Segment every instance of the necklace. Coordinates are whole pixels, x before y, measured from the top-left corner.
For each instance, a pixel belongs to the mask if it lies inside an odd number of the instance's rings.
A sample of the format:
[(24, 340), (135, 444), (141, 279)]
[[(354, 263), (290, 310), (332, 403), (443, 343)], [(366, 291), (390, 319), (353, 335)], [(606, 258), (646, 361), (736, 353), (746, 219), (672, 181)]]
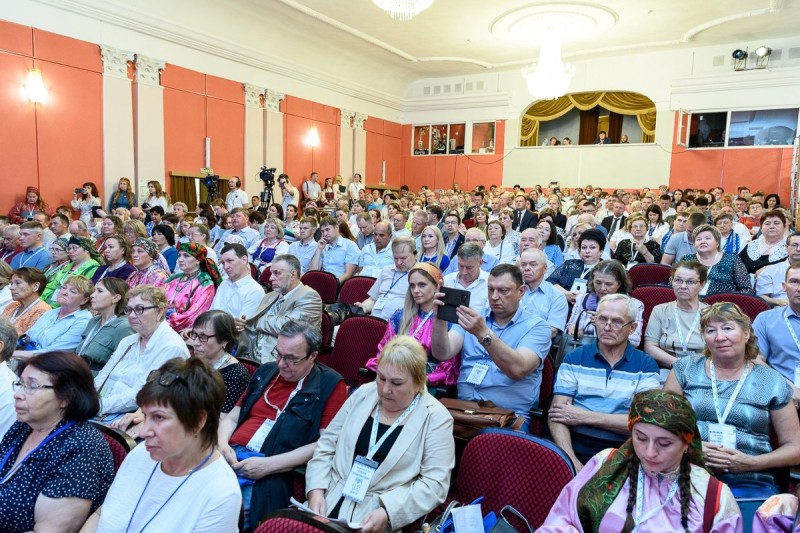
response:
[(176, 294), (180, 294), (199, 274), (199, 270), (191, 274), (185, 274), (181, 276), (180, 281), (176, 285)]

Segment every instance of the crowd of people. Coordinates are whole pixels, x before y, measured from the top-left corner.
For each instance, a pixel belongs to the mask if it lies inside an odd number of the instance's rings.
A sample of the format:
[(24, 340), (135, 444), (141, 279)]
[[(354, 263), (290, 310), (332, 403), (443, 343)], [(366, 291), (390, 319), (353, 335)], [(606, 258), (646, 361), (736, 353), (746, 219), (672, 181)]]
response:
[[(277, 179), (283, 198), (269, 206), (246, 194), (239, 178), (231, 178), (227, 195), (190, 213), (186, 204), (171, 201), (156, 180), (148, 184), (150, 196), (140, 205), (128, 179), (122, 178), (105, 207), (93, 182), (76, 189), (71, 204), (51, 211), (34, 186), (1, 222), (0, 264), (0, 457), (0, 530), (46, 530), (77, 531), (236, 531), (242, 507), (246, 531), (290, 501), (297, 467), (306, 466), (306, 503), (315, 512), (359, 523), (365, 533), (403, 529), (445, 500), (456, 461), (452, 417), (428, 390), (433, 386), (450, 387), (460, 400), (489, 401), (516, 414), (527, 432), (531, 410), (539, 407), (544, 360), (559, 354), (547, 436), (567, 454), (579, 475), (564, 489), (543, 530), (622, 528), (694, 530), (703, 521), (708, 491), (719, 490), (713, 531), (737, 531), (754, 511), (736, 502), (761, 501), (782, 491), (775, 471), (800, 464), (800, 340), (800, 238), (778, 196), (740, 189), (629, 191), (554, 187), (429, 190), (366, 190), (358, 174), (346, 188), (339, 176), (323, 181), (314, 173), (297, 188), (284, 173)], [(328, 271), (341, 283), (360, 275), (372, 286), (355, 308), (386, 321), (386, 331), (367, 366), (375, 379), (351, 391), (337, 372), (317, 362), (322, 343), (323, 298), (301, 278), (310, 270)], [(632, 297), (631, 269), (648, 262), (669, 265), (674, 301), (655, 306), (645, 322), (645, 303)], [(112, 426), (141, 441), (115, 474), (110, 450), (93, 424)], [(734, 303), (704, 303), (705, 296), (729, 293), (758, 295), (775, 307), (752, 320)], [(470, 304), (456, 307), (454, 323), (440, 318), (444, 287), (468, 291)], [(569, 337), (585, 340), (572, 350), (559, 349)], [(261, 365), (251, 375), (240, 357)]]

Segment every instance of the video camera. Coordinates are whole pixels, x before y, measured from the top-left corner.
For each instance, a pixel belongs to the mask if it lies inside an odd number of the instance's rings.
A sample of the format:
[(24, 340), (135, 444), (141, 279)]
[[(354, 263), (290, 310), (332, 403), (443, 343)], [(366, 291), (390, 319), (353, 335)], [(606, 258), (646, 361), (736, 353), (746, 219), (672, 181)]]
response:
[(209, 201), (213, 201), (217, 196), (217, 181), (220, 177), (217, 175), (207, 175), (201, 179), (202, 184), (206, 187), (208, 193), (208, 197)]
[(259, 172), (259, 179), (263, 181), (266, 187), (271, 189), (275, 183), (275, 176), (276, 168), (268, 168), (264, 165)]

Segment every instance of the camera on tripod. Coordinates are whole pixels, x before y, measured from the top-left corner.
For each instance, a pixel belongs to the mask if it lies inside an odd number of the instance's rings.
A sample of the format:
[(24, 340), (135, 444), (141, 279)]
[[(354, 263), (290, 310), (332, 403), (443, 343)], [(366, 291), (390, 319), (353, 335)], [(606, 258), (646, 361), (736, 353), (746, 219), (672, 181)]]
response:
[(217, 175), (207, 175), (201, 179), (201, 183), (206, 187), (207, 191), (208, 201), (212, 201), (216, 199), (218, 190), (217, 187), (217, 181), (220, 177)]
[(268, 168), (264, 166), (260, 169), (259, 178), (263, 181), (266, 187), (271, 188), (275, 185), (275, 177), (276, 168)]

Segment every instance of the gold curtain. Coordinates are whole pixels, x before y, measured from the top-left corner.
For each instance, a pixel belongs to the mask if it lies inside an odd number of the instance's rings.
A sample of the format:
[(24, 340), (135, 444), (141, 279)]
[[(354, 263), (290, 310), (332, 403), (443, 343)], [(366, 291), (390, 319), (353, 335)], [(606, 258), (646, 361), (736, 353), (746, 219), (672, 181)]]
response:
[(644, 95), (628, 92), (608, 91), (610, 92), (598, 92), (576, 93), (563, 96), (556, 99), (539, 101), (530, 106), (523, 115), (521, 123), (521, 133), (520, 140), (521, 146), (538, 146), (539, 122), (557, 119), (575, 108), (584, 111), (591, 109), (599, 105), (611, 111), (626, 115), (636, 115), (638, 123), (643, 132), (643, 142), (653, 142), (655, 133), (656, 110), (653, 102)]

